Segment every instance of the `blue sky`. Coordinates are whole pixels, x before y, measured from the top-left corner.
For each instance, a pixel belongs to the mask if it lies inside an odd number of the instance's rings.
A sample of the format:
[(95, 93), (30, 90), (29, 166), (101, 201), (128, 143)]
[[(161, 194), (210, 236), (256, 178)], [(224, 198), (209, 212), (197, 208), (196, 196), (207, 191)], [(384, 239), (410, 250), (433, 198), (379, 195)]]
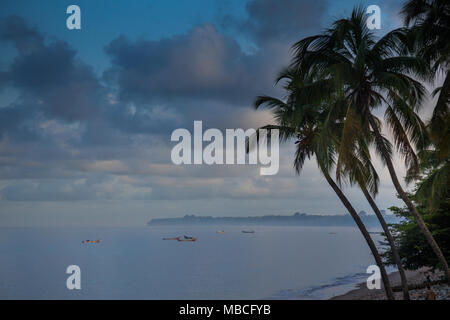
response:
[[(289, 61), (291, 45), (298, 39), (322, 31), (335, 17), (344, 17), (356, 5), (378, 4), (382, 11), (382, 33), (399, 24), (400, 1), (360, 1), (250, 0), (130, 1), (108, 0), (64, 1), (60, 0), (32, 1), (1, 1), (0, 9), (0, 226), (116, 225), (120, 226), (143, 225), (149, 218), (180, 216), (186, 214), (240, 216), (267, 214), (290, 214), (297, 211), (320, 214), (342, 214), (346, 211), (320, 176), (313, 160), (308, 163), (301, 177), (295, 176), (292, 167), (292, 145), (282, 145), (281, 170), (275, 177), (260, 177), (256, 166), (210, 167), (206, 166), (176, 167), (170, 163), (170, 133), (177, 127), (191, 128), (194, 120), (203, 120), (205, 127), (225, 128), (256, 127), (271, 121), (270, 113), (252, 111), (251, 102), (257, 94), (280, 94), (273, 84), (274, 76)], [(379, 199), (381, 209), (398, 203), (384, 168), (379, 165), (382, 183)], [(75, 3), (81, 8), (82, 30), (66, 29), (66, 7)], [(345, 188), (357, 209), (369, 211), (357, 189)]]
[[(21, 16), (31, 25), (38, 26), (40, 31), (47, 36), (64, 40), (77, 49), (79, 57), (91, 63), (98, 72), (103, 71), (109, 64), (103, 49), (105, 44), (122, 34), (134, 39), (141, 38), (156, 40), (162, 38), (185, 33), (196, 26), (208, 23), (213, 23), (223, 32), (230, 31), (223, 29), (223, 15), (229, 15), (236, 19), (245, 19), (249, 17), (246, 8), (247, 2), (242, 0), (227, 0), (223, 1), (211, 0), (169, 0), (165, 1), (151, 0), (142, 0), (130, 2), (123, 1), (99, 0), (94, 1), (86, 0), (71, 1), (49, 0), (41, 1), (25, 0), (7, 1), (3, 2), (0, 17), (4, 18), (9, 15), (14, 14)], [(324, 15), (317, 20), (317, 26), (326, 26), (327, 22), (334, 17), (342, 17), (350, 13), (355, 4), (365, 6), (376, 4), (383, 8), (389, 8), (389, 12), (381, 17), (389, 29), (392, 25), (397, 25), (397, 21), (391, 21), (391, 12), (399, 8), (399, 1), (392, 0), (362, 1), (344, 0), (342, 1), (323, 1)], [(66, 8), (73, 3), (82, 7), (83, 31), (71, 31), (65, 28)], [(232, 32), (234, 37), (239, 40), (242, 46), (246, 46), (252, 39), (247, 39), (237, 32)]]

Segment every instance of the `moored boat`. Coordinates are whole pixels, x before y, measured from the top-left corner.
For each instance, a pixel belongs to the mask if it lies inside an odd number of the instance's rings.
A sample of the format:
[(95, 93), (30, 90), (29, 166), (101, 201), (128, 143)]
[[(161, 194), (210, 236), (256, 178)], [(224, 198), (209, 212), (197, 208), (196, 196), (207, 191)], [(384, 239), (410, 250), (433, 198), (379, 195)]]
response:
[(185, 239), (178, 238), (177, 241), (182, 242), (194, 242), (198, 239), (194, 237), (188, 237), (188, 239), (185, 238)]
[(101, 239), (97, 239), (99, 240), (86, 240), (82, 241), (83, 244), (96, 243), (100, 243), (101, 241)]

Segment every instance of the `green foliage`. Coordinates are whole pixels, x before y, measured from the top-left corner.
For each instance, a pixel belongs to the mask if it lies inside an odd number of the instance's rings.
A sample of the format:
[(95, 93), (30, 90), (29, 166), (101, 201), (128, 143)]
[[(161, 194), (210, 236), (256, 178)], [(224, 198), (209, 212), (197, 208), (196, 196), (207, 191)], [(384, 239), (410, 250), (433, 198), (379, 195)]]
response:
[[(392, 234), (394, 237), (397, 248), (402, 259), (403, 266), (408, 269), (417, 269), (423, 267), (441, 268), (438, 259), (432, 250), (416, 223), (414, 218), (410, 214), (407, 208), (390, 207), (390, 209), (397, 217), (401, 218), (401, 222), (395, 224), (391, 224)], [(423, 200), (419, 200), (415, 195), (411, 196), (415, 201), (416, 207), (430, 230), (448, 262), (450, 255), (450, 204), (449, 189), (447, 186), (447, 197), (443, 198), (435, 210), (430, 211), (427, 202)], [(382, 254), (385, 263), (393, 265), (395, 264), (393, 259), (392, 252), (389, 250)]]
[[(429, 80), (431, 72), (428, 64), (422, 57), (409, 52), (410, 44), (410, 34), (408, 28), (400, 28), (389, 32), (380, 38), (372, 31), (367, 28), (365, 11), (357, 6), (349, 18), (336, 20), (331, 27), (321, 34), (300, 40), (293, 46), (294, 58), (291, 64), (291, 69), (299, 74), (310, 75), (309, 86), (295, 97), (315, 97), (319, 92), (319, 99), (335, 100), (334, 109), (338, 109), (343, 123), (337, 151), (336, 176), (338, 181), (352, 171), (356, 152), (355, 147), (363, 136), (367, 144), (374, 144), (375, 149), (383, 161), (388, 161), (392, 155), (381, 135), (381, 122), (372, 111), (381, 107), (385, 109), (385, 123), (391, 132), (395, 146), (402, 156), (411, 174), (419, 172), (419, 162), (415, 150), (425, 148), (429, 143), (425, 125), (417, 113), (428, 93), (420, 80)], [(376, 137), (375, 141), (369, 141), (373, 131)], [(313, 91), (310, 87), (317, 89)]]
[[(450, 256), (450, 107), (450, 42), (450, 0), (409, 0), (404, 4), (402, 12), (408, 30), (405, 37), (409, 39), (411, 53), (429, 63), (429, 81), (437, 75), (443, 76), (444, 80), (442, 86), (435, 89), (432, 96), (437, 96), (437, 102), (430, 120), (426, 126), (426, 130), (422, 130), (424, 126), (416, 115), (403, 103), (397, 104), (397, 110), (387, 109), (386, 120), (395, 133), (396, 146), (408, 149), (408, 142), (404, 133), (408, 133), (418, 150), (417, 158), (412, 153), (409, 158), (411, 163), (419, 163), (418, 170), (408, 172), (407, 182), (418, 181), (415, 193), (411, 197), (447, 260)], [(415, 269), (425, 266), (436, 268), (440, 267), (438, 260), (407, 208), (394, 207), (390, 209), (398, 216), (402, 218), (402, 222), (392, 225), (393, 233), (401, 257), (406, 268)], [(389, 250), (383, 256), (386, 262), (390, 264), (394, 263), (392, 254)], [(428, 132), (429, 143), (421, 143), (421, 133)]]
[(431, 67), (430, 78), (434, 78), (437, 75), (445, 77), (442, 85), (434, 90), (433, 95), (438, 97), (430, 122), (430, 131), (440, 152), (449, 153), (449, 146), (450, 132), (449, 128), (450, 120), (450, 73), (448, 72), (450, 68), (450, 1), (446, 0), (409, 0), (403, 5), (402, 13), (405, 23), (409, 28), (409, 37), (413, 52), (425, 60), (429, 62)]

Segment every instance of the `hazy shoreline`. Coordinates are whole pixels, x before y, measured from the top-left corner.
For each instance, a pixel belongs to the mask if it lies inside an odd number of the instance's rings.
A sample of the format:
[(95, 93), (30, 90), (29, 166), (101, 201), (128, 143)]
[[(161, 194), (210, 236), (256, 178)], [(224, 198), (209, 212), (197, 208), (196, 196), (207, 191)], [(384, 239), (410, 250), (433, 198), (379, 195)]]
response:
[[(264, 226), (299, 226), (314, 227), (318, 226), (325, 227), (338, 227), (342, 226), (349, 227), (355, 227), (354, 219), (348, 214), (338, 215), (316, 215), (296, 212), (292, 215), (270, 215), (258, 216), (236, 217), (220, 217), (206, 216), (186, 215), (182, 217), (168, 218), (154, 218), (147, 222), (147, 226), (151, 227), (158, 226), (211, 226), (250, 225), (255, 226), (259, 225)], [(369, 215), (362, 211), (358, 214), (367, 227), (379, 227), (379, 221), (375, 215)], [(393, 215), (384, 215), (385, 219), (388, 223), (398, 223), (398, 218)]]

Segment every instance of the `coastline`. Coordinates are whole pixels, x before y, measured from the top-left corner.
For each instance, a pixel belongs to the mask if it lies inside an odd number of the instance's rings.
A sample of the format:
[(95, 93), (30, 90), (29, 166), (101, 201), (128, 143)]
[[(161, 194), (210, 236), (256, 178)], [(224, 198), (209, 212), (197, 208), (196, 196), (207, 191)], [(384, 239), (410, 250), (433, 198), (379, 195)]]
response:
[[(383, 289), (368, 290), (365, 282), (357, 284), (357, 289), (354, 289), (342, 295), (338, 295), (331, 298), (328, 300), (385, 300), (385, 294)], [(431, 281), (439, 280), (443, 273), (441, 272), (432, 272), (430, 268), (424, 268), (426, 267), (415, 270), (405, 270), (409, 285), (417, 285), (425, 282), (427, 275), (430, 275)], [(432, 289), (436, 294), (438, 300), (450, 300), (450, 289), (448, 285), (444, 284), (432, 285)], [(411, 300), (424, 300), (425, 294), (425, 290), (423, 289), (410, 290)], [(393, 287), (398, 286), (401, 284), (400, 276), (398, 270), (389, 274), (388, 276)], [(398, 292), (394, 292), (395, 298), (398, 300), (402, 300), (402, 291)]]

